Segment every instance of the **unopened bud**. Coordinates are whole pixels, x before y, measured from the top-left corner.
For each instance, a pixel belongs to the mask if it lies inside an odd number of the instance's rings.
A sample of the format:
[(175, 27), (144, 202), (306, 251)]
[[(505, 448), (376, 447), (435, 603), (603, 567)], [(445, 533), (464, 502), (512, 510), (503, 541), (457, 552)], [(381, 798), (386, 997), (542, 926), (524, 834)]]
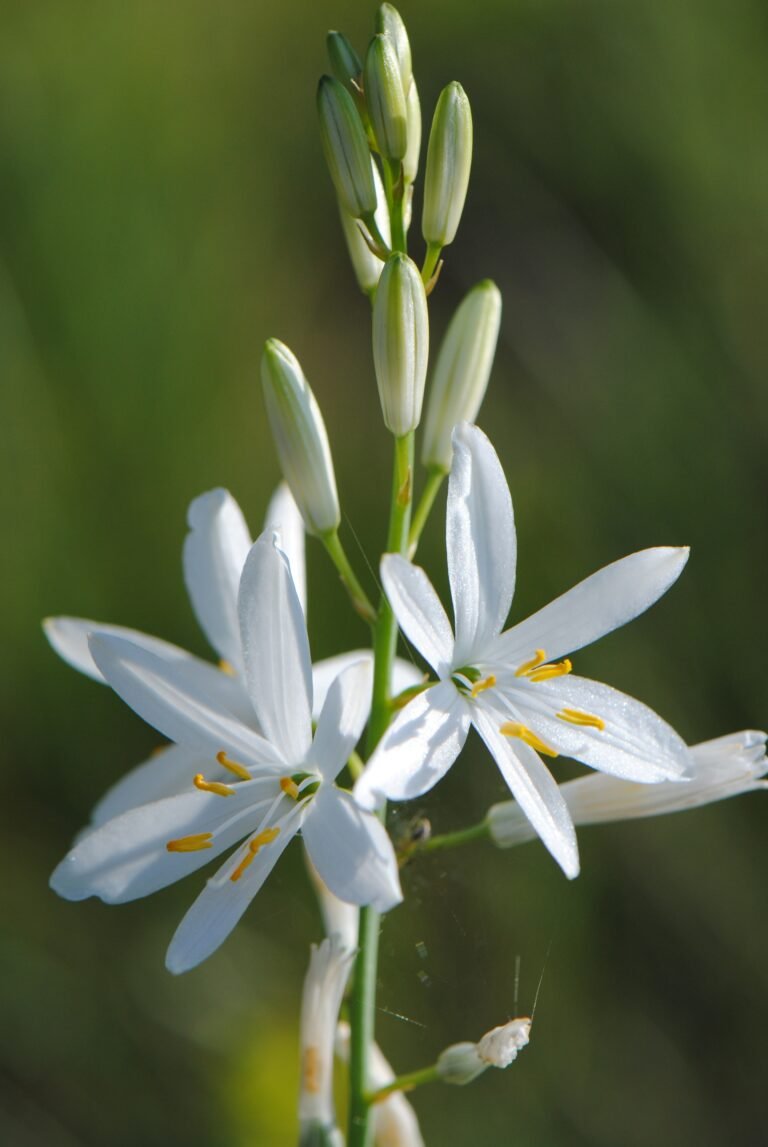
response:
[(337, 31), (331, 31), (327, 34), (326, 43), (329, 58), (334, 76), (340, 82), (349, 90), (354, 92), (355, 86), (360, 87), (362, 74), (362, 62), (348, 39), (341, 33)]
[(487, 1032), (478, 1043), (465, 1042), (450, 1046), (441, 1053), (436, 1064), (438, 1075), (446, 1083), (461, 1085), (469, 1083), (489, 1067), (506, 1068), (515, 1060), (520, 1050), (528, 1044), (531, 1030), (531, 1019), (525, 1017), (514, 1019)]
[(474, 422), (485, 395), (498, 339), (501, 314), (501, 294), (493, 282), (486, 280), (478, 284), (466, 295), (452, 318), (439, 351), (428, 398), (422, 454), (423, 465), (449, 471), (453, 453), (451, 438), (454, 427), (462, 421)]
[(338, 80), (325, 75), (320, 81), (317, 98), (322, 144), (328, 167), (343, 209), (355, 219), (372, 216), (376, 208), (376, 192), (372, 176), (370, 151), (364, 128), (352, 96)]
[(410, 43), (404, 21), (395, 7), (388, 3), (383, 3), (378, 10), (376, 20), (376, 31), (388, 36), (391, 42), (398, 62), (403, 90), (407, 95), (412, 77), (412, 59)]
[(287, 347), (276, 339), (270, 339), (266, 343), (262, 359), (261, 374), (268, 417), (282, 470), (309, 533), (320, 534), (336, 529), (341, 521), (333, 464), (325, 426), (317, 403), (297, 359)]
[[(383, 260), (374, 254), (361, 232), (358, 222), (345, 212), (340, 204), (341, 220), (355, 274), (362, 290), (369, 294), (376, 288), (384, 265)], [(380, 234), (388, 246), (391, 242), (390, 219), (384, 190), (378, 170), (371, 156), (372, 171), (376, 192), (378, 205), (374, 216), (374, 220)]]
[(406, 254), (396, 253), (387, 261), (378, 284), (373, 311), (373, 358), (385, 424), (399, 438), (415, 428), (420, 422), (428, 358), (429, 331), (426, 295), (419, 270)]
[(406, 184), (411, 184), (415, 181), (418, 169), (421, 145), (422, 127), (421, 107), (415, 80), (411, 79), (406, 99), (407, 131), (407, 149), (403, 161), (403, 174)]
[(459, 83), (453, 81), (440, 94), (433, 119), (428, 146), (425, 179), (422, 231), (427, 243), (442, 247), (451, 243), (455, 237), (466, 197), (471, 166), (473, 133), (471, 111), (467, 96)]
[(406, 100), (397, 57), (391, 41), (387, 35), (378, 34), (371, 40), (364, 64), (364, 86), (366, 102), (377, 146), (383, 157), (389, 160), (402, 160), (407, 151), (407, 115)]

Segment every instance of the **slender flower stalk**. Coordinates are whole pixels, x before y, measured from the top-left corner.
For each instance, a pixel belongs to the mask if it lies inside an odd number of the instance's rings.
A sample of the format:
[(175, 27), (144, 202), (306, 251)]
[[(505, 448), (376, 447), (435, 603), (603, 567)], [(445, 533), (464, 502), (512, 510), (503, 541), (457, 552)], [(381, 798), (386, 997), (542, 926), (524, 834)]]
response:
[[(425, 1147), (417, 1116), (412, 1106), (400, 1090), (393, 1090), (371, 1106), (370, 1121), (372, 1136), (375, 1147)], [(376, 1043), (370, 1048), (369, 1065), (370, 1090), (379, 1095), (396, 1081), (395, 1073)], [(350, 1027), (346, 1021), (341, 1021), (337, 1027), (336, 1052), (342, 1061), (348, 1062), (350, 1051)]]

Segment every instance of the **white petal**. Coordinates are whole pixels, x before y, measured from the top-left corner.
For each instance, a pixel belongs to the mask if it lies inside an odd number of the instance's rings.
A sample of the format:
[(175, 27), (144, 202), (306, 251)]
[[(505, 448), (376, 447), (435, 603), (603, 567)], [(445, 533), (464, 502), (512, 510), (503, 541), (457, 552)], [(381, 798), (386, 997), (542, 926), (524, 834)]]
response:
[[(364, 661), (373, 667), (373, 655), (369, 649), (359, 649), (318, 661), (313, 664), (313, 720), (316, 721), (324, 705), (330, 686), (343, 670), (353, 664)], [(395, 658), (392, 677), (392, 695), (395, 696), (407, 688), (420, 683), (423, 679), (423, 674), (416, 666), (402, 658)]]
[(207, 885), (184, 916), (171, 941), (166, 957), (166, 966), (173, 974), (180, 974), (196, 966), (213, 953), (227, 937), (239, 921), (252, 899), (261, 888), (282, 853), (300, 826), (300, 809), (294, 816), (282, 819), (280, 835), (270, 844), (262, 847), (241, 877), (235, 881), (229, 879), (221, 880), (221, 875), (230, 865), (229, 859)]
[[(538, 736), (560, 753), (621, 778), (642, 783), (655, 783), (665, 780), (682, 780), (692, 764), (690, 750), (674, 729), (643, 703), (606, 685), (587, 679), (570, 675), (535, 684), (509, 694), (513, 702), (523, 697), (526, 708), (520, 707), (523, 723), (531, 726)], [(604, 729), (577, 725), (555, 716), (567, 708), (599, 718), (606, 724)]]
[(214, 489), (195, 499), (188, 509), (188, 524), (190, 529), (183, 546), (183, 566), (186, 585), (197, 618), (204, 633), (219, 656), (238, 670), (243, 669), (237, 606), (238, 587), (244, 563), (251, 545), (251, 537), (241, 510), (232, 496), (225, 489)]
[(470, 725), (469, 706), (451, 682), (444, 682), (429, 688), (409, 702), (390, 725), (354, 789), (355, 800), (364, 808), (376, 808), (384, 799), (403, 800), (411, 799), (428, 791), (443, 777), (463, 747)]
[(391, 841), (383, 825), (374, 815), (359, 808), (351, 795), (325, 783), (320, 788), (309, 809), (302, 829), (305, 844), (315, 868), (329, 889), (341, 900), (360, 905), (372, 905), (377, 911), (386, 912), (402, 900), (397, 862)]
[(372, 677), (372, 666), (369, 660), (363, 660), (348, 667), (331, 684), (325, 704), (320, 714), (314, 739), (306, 763), (315, 766), (326, 780), (333, 781), (348, 760), (359, 739), (371, 709)]
[(477, 427), (462, 422), (453, 432), (454, 457), (449, 480), (446, 526), (446, 540), (449, 574), (455, 619), (456, 641), (453, 667), (474, 663), (499, 634), (510, 609), (515, 585), (516, 563), (516, 538), (512, 502), (506, 480), (498, 458), (489, 440)]
[(249, 695), (265, 735), (279, 747), (289, 762), (295, 765), (303, 762), (311, 744), (312, 672), (305, 620), (286, 559), (269, 534), (263, 534), (253, 546), (246, 561), (240, 584), (239, 606), (243, 651)]
[(585, 646), (626, 623), (650, 607), (676, 581), (685, 565), (689, 552), (688, 547), (657, 547), (638, 552), (604, 567), (525, 620), (502, 634), (495, 646), (494, 655), (514, 668), (533, 657), (537, 649), (544, 649), (547, 659), (553, 660)]
[(536, 752), (522, 741), (508, 739), (498, 731), (503, 721), (495, 711), (477, 702), (473, 711), (473, 722), (495, 760), (514, 796), (545, 845), (569, 878), (577, 877), (579, 870), (578, 851), (573, 823), (558, 786)]
[(450, 623), (441, 603), (424, 570), (412, 564), (400, 555), (387, 554), (382, 558), (381, 572), (384, 588), (399, 625), (406, 637), (419, 651), (441, 677), (449, 672), (453, 654), (454, 641)]
[[(108, 903), (120, 903), (148, 895), (197, 870), (247, 834), (253, 823), (253, 803), (259, 792), (274, 794), (276, 786), (274, 780), (249, 784), (249, 791), (225, 797), (194, 790), (135, 808), (109, 821), (83, 836), (52, 874), (50, 886), (61, 896), (74, 901), (96, 895)], [(187, 852), (170, 852), (166, 847), (169, 841), (206, 832), (214, 833), (210, 848)]]
[(279, 532), (279, 547), (287, 557), (295, 587), (305, 615), (307, 604), (305, 546), (305, 533), (303, 520), (288, 486), (284, 481), (276, 489), (270, 501), (265, 518), (264, 529)]
[(220, 780), (224, 771), (211, 755), (189, 750), (186, 746), (172, 745), (160, 750), (120, 778), (101, 798), (91, 813), (91, 826), (99, 826), (111, 819), (133, 808), (189, 790), (194, 775), (202, 772), (210, 780)]
[(203, 663), (192, 659), (169, 662), (123, 638), (98, 634), (90, 638), (91, 651), (101, 671), (114, 690), (146, 721), (169, 739), (201, 753), (210, 752), (213, 757), (222, 750), (243, 763), (261, 768), (284, 767), (285, 762), (276, 748), (237, 718), (233, 711), (221, 702), (223, 689), (226, 702), (226, 675)]
[(99, 633), (125, 637), (135, 644), (148, 649), (167, 660), (187, 659), (191, 656), (179, 647), (130, 628), (98, 622), (90, 619), (62, 616), (46, 618), (43, 623), (44, 631), (51, 645), (61, 658), (76, 669), (95, 680), (104, 683), (103, 675), (92, 657), (88, 642), (92, 634)]

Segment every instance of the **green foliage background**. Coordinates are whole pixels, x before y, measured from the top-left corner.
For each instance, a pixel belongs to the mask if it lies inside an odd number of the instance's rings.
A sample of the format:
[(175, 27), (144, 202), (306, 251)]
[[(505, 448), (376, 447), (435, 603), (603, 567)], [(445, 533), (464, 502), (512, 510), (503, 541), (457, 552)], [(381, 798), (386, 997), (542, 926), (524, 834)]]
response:
[[(157, 738), (107, 691), (68, 670), (45, 646), (38, 620), (57, 611), (125, 622), (207, 654), (182, 590), (179, 562), (187, 502), (202, 490), (224, 484), (239, 498), (256, 532), (277, 472), (256, 383), (261, 342), (274, 333), (299, 354), (327, 417), (347, 519), (372, 563), (382, 547), (390, 459), (370, 366), (368, 302), (355, 291), (316, 134), (314, 94), (327, 26), (342, 27), (362, 48), (372, 28), (373, 4), (245, 1), (5, 0), (0, 9), (0, 330), (3, 557), (1, 707), (0, 1141), (18, 1147), (269, 1147), (293, 1142), (298, 1008), (308, 943), (321, 929), (297, 852), (287, 855), (232, 940), (202, 968), (177, 981), (163, 971), (163, 949), (199, 880), (122, 908), (58, 902), (46, 877), (104, 788), (152, 748)], [(766, 299), (768, 295), (768, 15), (759, 0), (416, 0), (405, 8), (426, 121), (442, 84), (459, 78), (473, 101), (477, 155), (465, 218), (433, 302), (434, 343), (466, 288), (488, 275), (502, 287), (506, 313), (494, 381), (480, 420), (500, 452), (515, 496), (520, 546), (518, 619), (604, 562), (647, 544), (691, 542), (693, 555), (682, 581), (648, 616), (578, 656), (578, 667), (646, 699), (693, 741), (766, 722)], [(539, 844), (504, 854), (479, 846), (416, 865), (405, 874), (409, 900), (387, 920), (382, 951), (379, 1040), (400, 1071), (425, 1064), (443, 1047), (529, 1009), (546, 962), (531, 1046), (508, 1073), (489, 1073), (467, 1090), (428, 1088), (415, 1099), (429, 1144), (454, 1147), (476, 1141), (544, 1147), (755, 1144), (763, 1140), (768, 980), (768, 926), (763, 877), (768, 809), (759, 795), (682, 816), (581, 832), (583, 875), (569, 886)], [(424, 806), (438, 831), (458, 827), (504, 794), (492, 762), (474, 748)], [(364, 640), (321, 553), (310, 551), (311, 635), (317, 657)], [(421, 556), (445, 583), (440, 514), (434, 515)], [(514, 999), (515, 957), (523, 959), (519, 1002)]]

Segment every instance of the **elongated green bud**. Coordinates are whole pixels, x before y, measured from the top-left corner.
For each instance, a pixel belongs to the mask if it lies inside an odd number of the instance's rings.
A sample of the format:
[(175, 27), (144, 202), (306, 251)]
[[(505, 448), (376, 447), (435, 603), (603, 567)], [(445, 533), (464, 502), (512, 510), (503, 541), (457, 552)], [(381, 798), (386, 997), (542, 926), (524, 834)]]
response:
[(417, 174), (421, 147), (422, 127), (422, 119), (420, 102), (416, 82), (412, 78), (406, 99), (407, 127), (407, 146), (406, 153), (403, 159), (403, 175), (406, 183), (414, 183)]
[(383, 157), (390, 160), (402, 160), (407, 151), (407, 116), (406, 101), (397, 58), (392, 42), (387, 35), (379, 34), (372, 39), (367, 52), (364, 67), (364, 86), (366, 102), (377, 145)]
[(335, 78), (349, 90), (353, 90), (354, 83), (360, 86), (362, 75), (362, 63), (354, 48), (346, 37), (338, 31), (330, 31), (327, 35), (326, 44), (332, 71)]
[(466, 197), (471, 165), (473, 136), (471, 110), (467, 96), (459, 83), (453, 81), (440, 93), (433, 120), (428, 145), (425, 180), (422, 231), (427, 244), (443, 247), (451, 243), (455, 237)]
[(393, 46), (398, 63), (403, 90), (407, 95), (412, 77), (412, 57), (409, 39), (404, 21), (395, 7), (388, 3), (383, 3), (378, 10), (376, 20), (376, 31), (388, 36)]
[(354, 219), (372, 215), (376, 208), (376, 193), (371, 172), (370, 152), (363, 125), (351, 95), (338, 80), (325, 75), (320, 81), (317, 98), (322, 144), (329, 170), (342, 206)]
[(341, 521), (333, 464), (324, 422), (316, 401), (298, 361), (289, 348), (276, 339), (269, 339), (265, 345), (261, 366), (262, 383), (269, 422), (283, 473), (310, 534), (321, 534), (336, 529)]
[(378, 285), (373, 311), (373, 357), (385, 425), (399, 438), (415, 428), (420, 421), (428, 358), (429, 331), (426, 295), (419, 270), (405, 254), (395, 252), (386, 263)]
[(485, 279), (470, 290), (457, 309), (449, 325), (439, 351), (428, 398), (422, 454), (422, 461), (426, 467), (436, 467), (446, 472), (450, 470), (453, 453), (451, 438), (454, 427), (462, 421), (474, 422), (485, 395), (498, 339), (502, 306), (500, 292), (493, 282)]
[[(384, 264), (383, 260), (374, 254), (362, 235), (357, 221), (347, 214), (340, 205), (340, 216), (352, 264), (358, 282), (363, 292), (370, 294), (377, 286)], [(391, 242), (390, 222), (384, 189), (376, 165), (371, 157), (371, 163), (378, 204), (374, 218), (380, 234), (388, 246)]]

